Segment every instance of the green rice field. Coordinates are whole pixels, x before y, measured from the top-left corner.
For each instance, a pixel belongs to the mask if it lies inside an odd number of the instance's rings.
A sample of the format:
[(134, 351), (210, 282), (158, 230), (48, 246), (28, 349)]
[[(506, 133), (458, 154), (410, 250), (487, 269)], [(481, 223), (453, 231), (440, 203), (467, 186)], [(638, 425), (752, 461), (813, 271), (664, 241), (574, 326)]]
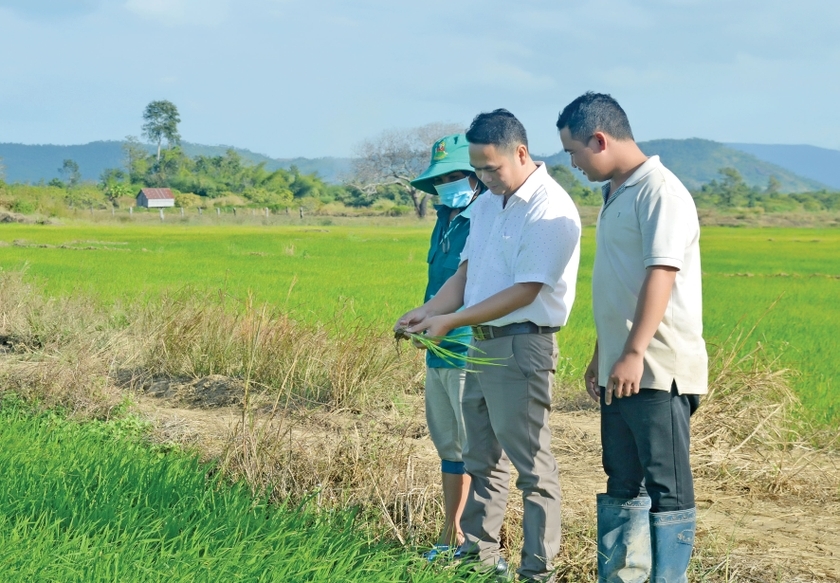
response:
[(0, 484), (0, 568), (3, 583), (60, 582), (64, 583), (145, 582), (190, 583), (295, 581), (308, 582), (362, 581), (371, 583), (453, 581), (456, 575), (431, 568), (419, 555), (383, 541), (364, 524), (364, 518), (348, 511), (318, 513), (313, 500), (298, 507), (270, 505), (255, 499), (243, 484), (225, 484), (219, 476), (207, 477), (210, 467), (183, 453), (163, 453), (142, 442), (143, 428), (135, 418), (127, 417), (108, 422), (72, 423), (52, 413), (34, 416), (7, 401), (0, 406), (0, 471), (4, 477)]
[[(199, 226), (183, 224), (139, 225), (0, 225), (0, 269), (24, 270), (50, 294), (91, 294), (107, 302), (153, 301), (160, 292), (175, 289), (218, 290), (240, 299), (252, 293), (256, 300), (279, 306), (303, 320), (325, 322), (354, 318), (381, 324), (385, 336), (398, 315), (420, 303), (425, 283), (427, 247), (431, 221), (412, 226)], [(840, 372), (836, 329), (840, 319), (840, 231), (831, 229), (743, 228), (705, 227), (702, 236), (705, 335), (712, 348), (725, 342), (733, 332), (746, 332), (757, 324), (751, 343), (760, 342), (781, 366), (796, 370), (795, 387), (804, 405), (817, 420), (840, 420), (840, 399), (835, 390)], [(594, 334), (591, 312), (590, 278), (594, 251), (594, 229), (585, 228), (578, 296), (569, 325), (559, 335), (561, 351), (560, 378), (567, 384), (576, 383), (590, 355)]]

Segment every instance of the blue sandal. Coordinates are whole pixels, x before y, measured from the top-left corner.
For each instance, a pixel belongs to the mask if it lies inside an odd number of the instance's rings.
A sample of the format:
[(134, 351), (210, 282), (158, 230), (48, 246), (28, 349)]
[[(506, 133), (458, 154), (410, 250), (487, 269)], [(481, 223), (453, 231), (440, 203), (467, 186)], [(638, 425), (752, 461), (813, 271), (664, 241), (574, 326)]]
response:
[(435, 544), (429, 551), (423, 553), (423, 557), (430, 562), (435, 560), (439, 554), (446, 553), (450, 552), (454, 548), (450, 545), (440, 544)]

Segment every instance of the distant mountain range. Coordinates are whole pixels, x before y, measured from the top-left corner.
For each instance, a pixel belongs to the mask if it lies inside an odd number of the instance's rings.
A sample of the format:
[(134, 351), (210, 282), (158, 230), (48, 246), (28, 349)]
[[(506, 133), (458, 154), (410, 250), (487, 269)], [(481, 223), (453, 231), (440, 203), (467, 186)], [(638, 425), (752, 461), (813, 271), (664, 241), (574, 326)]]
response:
[(840, 150), (835, 150), (806, 145), (774, 145), (731, 143), (726, 145), (730, 147), (750, 154), (760, 159), (780, 166), (798, 174), (823, 183), (836, 189), (840, 189)]
[[(36, 183), (42, 180), (46, 182), (59, 176), (64, 159), (72, 159), (78, 164), (83, 180), (97, 181), (105, 168), (123, 168), (125, 157), (121, 141), (97, 141), (82, 145), (59, 146), (55, 145), (29, 145), (10, 143), (0, 143), (0, 162), (5, 170), (6, 182)], [(327, 182), (339, 182), (351, 172), (352, 159), (331, 157), (275, 159), (246, 149), (229, 146), (212, 146), (183, 142), (182, 146), (187, 156), (220, 156), (232, 148), (244, 159), (255, 164), (264, 163), (269, 170), (288, 169), (294, 165), (304, 174), (316, 173)], [(147, 145), (147, 150), (151, 153), (155, 151), (155, 146)]]
[[(781, 184), (782, 192), (799, 192), (819, 190), (826, 188), (840, 188), (840, 179), (833, 184), (817, 179), (811, 167), (798, 172), (786, 165), (770, 162), (765, 156), (765, 152), (774, 152), (773, 146), (768, 146), (769, 150), (763, 150), (762, 154), (753, 154), (713, 141), (693, 138), (680, 140), (663, 139), (639, 142), (640, 149), (648, 155), (659, 155), (663, 163), (675, 173), (690, 190), (699, 189), (702, 185), (721, 178), (719, 170), (725, 167), (732, 167), (738, 170), (747, 184), (751, 186), (766, 187), (770, 177), (774, 176)], [(569, 164), (569, 156), (563, 152), (542, 158), (549, 164)], [(831, 168), (819, 168), (822, 176), (826, 176), (831, 173)], [(800, 148), (814, 148), (811, 146), (779, 146), (796, 150)], [(840, 159), (840, 151), (824, 150), (833, 153)], [(803, 153), (791, 159), (798, 160), (808, 154)]]
[[(792, 192), (819, 190), (826, 188), (840, 189), (840, 151), (801, 145), (724, 144), (702, 139), (668, 140), (664, 139), (638, 143), (647, 155), (659, 155), (665, 165), (672, 169), (690, 189), (698, 189), (701, 185), (720, 178), (718, 170), (724, 167), (735, 167), (750, 186), (765, 187), (771, 175), (780, 181), (783, 191)], [(79, 166), (83, 179), (96, 181), (104, 169), (123, 166), (124, 155), (119, 141), (100, 141), (82, 145), (65, 146), (0, 143), (0, 162), (5, 168), (7, 182), (31, 182), (48, 181), (58, 176), (64, 159), (73, 159)], [(353, 159), (332, 157), (275, 159), (243, 148), (232, 148), (243, 158), (253, 163), (265, 163), (267, 169), (290, 168), (293, 164), (304, 174), (316, 173), (327, 182), (339, 182), (351, 173)], [(183, 147), (188, 156), (222, 156), (232, 146), (211, 146), (184, 142)], [(534, 156), (551, 164), (569, 164), (568, 154), (560, 152), (549, 156)], [(149, 144), (150, 153), (155, 148)]]

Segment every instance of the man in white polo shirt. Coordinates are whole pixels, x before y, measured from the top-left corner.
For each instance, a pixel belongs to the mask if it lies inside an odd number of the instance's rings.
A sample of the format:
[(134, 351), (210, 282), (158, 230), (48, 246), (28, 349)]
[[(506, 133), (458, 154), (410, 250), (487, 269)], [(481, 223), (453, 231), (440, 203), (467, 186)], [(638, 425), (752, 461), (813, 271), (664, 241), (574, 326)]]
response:
[(510, 575), (506, 561), (500, 556), (500, 530), (503, 522), (512, 463), (518, 473), (517, 486), (522, 492), (524, 541), (519, 570), (520, 581), (553, 581), (552, 561), (560, 546), (560, 489), (557, 464), (551, 451), (548, 421), (551, 404), (551, 383), (557, 356), (554, 334), (566, 323), (574, 300), (579, 255), (580, 223), (577, 211), (566, 191), (549, 176), (544, 165), (530, 159), (524, 127), (510, 112), (501, 109), (477, 115), (466, 134), (472, 167), (490, 192), (478, 198), (471, 207), (471, 229), (458, 270), (430, 301), (400, 318), (395, 327), (440, 337), (457, 326), (473, 326), (473, 356), (490, 357), (502, 366), (471, 364), (464, 391), (463, 406), (467, 445), (462, 457), (472, 481), (461, 524), (466, 539), (456, 555), (492, 567), (502, 580)]
[(679, 583), (687, 581), (686, 573), (693, 546), (695, 527), (695, 502), (689, 456), (689, 418), (699, 403), (699, 395), (707, 392), (707, 355), (702, 333), (702, 301), (698, 219), (693, 199), (677, 177), (663, 166), (656, 155), (649, 158), (636, 146), (626, 114), (612, 96), (587, 92), (562, 110), (557, 125), (564, 148), (571, 156), (571, 163), (593, 181), (607, 181), (602, 188), (604, 203), (598, 218), (596, 254), (592, 280), (597, 342), (584, 378), (589, 395), (601, 404), (601, 429), (604, 469), (608, 477), (606, 494), (598, 494), (598, 581), (635, 582)]

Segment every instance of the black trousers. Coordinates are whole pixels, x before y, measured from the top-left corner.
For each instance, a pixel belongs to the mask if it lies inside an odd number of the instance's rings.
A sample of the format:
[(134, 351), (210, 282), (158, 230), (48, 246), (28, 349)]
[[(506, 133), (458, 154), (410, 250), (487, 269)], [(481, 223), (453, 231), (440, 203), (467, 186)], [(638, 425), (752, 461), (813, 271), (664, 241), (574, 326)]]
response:
[(603, 467), (608, 477), (607, 494), (616, 498), (633, 498), (646, 493), (651, 497), (651, 512), (664, 512), (694, 508), (695, 504), (692, 476), (689, 459), (689, 418), (699, 404), (699, 395), (678, 395), (676, 384), (672, 384), (671, 392), (661, 390), (641, 389), (638, 394), (613, 400), (609, 406), (604, 403), (605, 388), (601, 386), (601, 431)]

